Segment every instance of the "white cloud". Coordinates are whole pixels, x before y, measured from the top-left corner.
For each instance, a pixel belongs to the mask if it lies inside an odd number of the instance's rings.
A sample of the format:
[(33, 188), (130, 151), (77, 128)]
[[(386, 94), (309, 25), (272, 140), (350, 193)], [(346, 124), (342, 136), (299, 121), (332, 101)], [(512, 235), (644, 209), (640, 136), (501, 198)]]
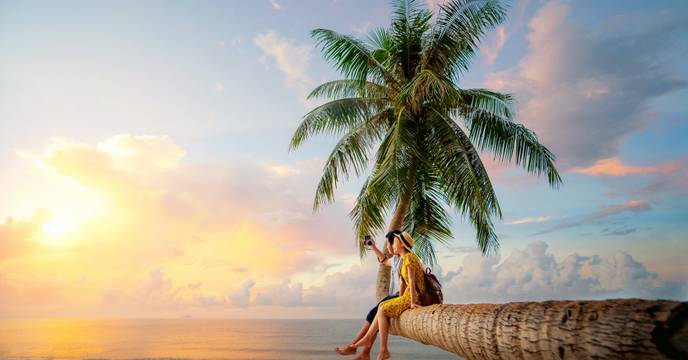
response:
[(234, 46), (235, 47), (240, 45), (244, 43), (244, 39), (242, 36), (238, 35), (237, 35), (230, 40), (230, 45)]
[(499, 26), (496, 30), (496, 35), (490, 42), (481, 44), (480, 49), (483, 53), (488, 64), (493, 64), (496, 59), (504, 46), (507, 39), (507, 34), (505, 26)]
[(216, 92), (220, 93), (224, 92), (225, 88), (224, 84), (220, 82), (216, 82), (213, 86), (213, 90)]
[(286, 280), (279, 285), (268, 287), (258, 291), (256, 295), (255, 304), (262, 305), (293, 306), (298, 306), (302, 305), (303, 287), (303, 283), (297, 283), (292, 285)]
[(248, 305), (250, 300), (250, 293), (252, 288), (254, 287), (255, 283), (252, 279), (247, 279), (238, 289), (230, 293), (228, 297), (231, 303), (237, 306), (244, 307)]
[[(502, 262), (499, 255), (485, 257), (475, 249), (466, 255), (458, 269), (445, 272), (439, 266), (433, 270), (442, 283), (446, 303), (500, 303), (518, 301), (542, 301), (547, 300), (623, 298), (635, 297), (653, 299), (659, 298), (684, 300), (688, 298), (688, 277), (681, 282), (665, 282), (658, 279), (658, 274), (648, 271), (645, 266), (625, 251), (619, 251), (609, 256), (570, 254), (559, 261), (549, 252), (547, 243), (537, 240), (523, 249), (515, 249)], [(346, 270), (326, 276), (321, 285), (304, 288), (300, 282), (289, 286), (288, 279), (277, 285), (267, 285), (256, 291), (256, 297), (250, 302), (251, 306), (315, 307), (319, 314), (333, 314), (360, 317), (374, 304), (374, 289), (377, 266), (372, 260), (360, 265), (355, 265)]]
[(285, 76), (287, 85), (296, 90), (300, 101), (306, 105), (305, 98), (313, 81), (307, 72), (310, 62), (312, 47), (309, 45), (299, 45), (288, 39), (279, 36), (273, 31), (269, 31), (258, 34), (254, 39), (254, 43), (263, 51), (263, 56), (258, 60), (267, 65), (267, 57), (271, 58), (276, 64), (278, 68)]
[(687, 299), (688, 295), (686, 284), (665, 283), (659, 280), (657, 274), (647, 270), (643, 264), (637, 261), (628, 253), (620, 251), (606, 258), (597, 255), (585, 256), (573, 253), (558, 262), (552, 254), (547, 252), (548, 244), (539, 241), (530, 244), (523, 250), (516, 249), (499, 264), (499, 256), (485, 257), (477, 252), (467, 255), (461, 267), (455, 272), (449, 273), (443, 285), (448, 301), (461, 303), (531, 301), (566, 299), (596, 299), (626, 297)]
[(370, 21), (367, 21), (363, 23), (358, 25), (354, 24), (350, 25), (351, 29), (356, 33), (361, 34), (367, 34), (369, 31), (372, 24)]
[(277, 1), (279, 0), (270, 0), (270, 3), (273, 9), (276, 10), (282, 10), (283, 8), (283, 6)]
[(517, 225), (531, 223), (535, 223), (547, 221), (554, 219), (554, 217), (552, 216), (539, 216), (535, 217), (529, 217), (517, 219), (509, 222), (508, 224)]

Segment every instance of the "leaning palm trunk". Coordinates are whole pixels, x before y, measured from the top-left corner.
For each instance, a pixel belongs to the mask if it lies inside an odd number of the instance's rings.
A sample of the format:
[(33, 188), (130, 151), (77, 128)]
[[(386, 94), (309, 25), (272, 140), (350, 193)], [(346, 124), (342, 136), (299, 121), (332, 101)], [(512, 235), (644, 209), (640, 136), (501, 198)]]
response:
[(474, 304), (434, 305), (414, 310), (406, 310), (399, 319), (393, 319), (390, 325), (390, 333), (442, 348), (467, 359), (651, 359), (688, 359), (688, 302), (660, 300), (620, 299), (597, 301), (565, 301), (517, 302), (502, 304)]
[[(414, 158), (411, 167), (411, 172), (409, 177), (406, 181), (406, 189), (404, 192), (402, 197), (397, 204), (394, 214), (390, 222), (389, 229), (388, 231), (398, 230), (402, 229), (403, 221), (409, 210), (413, 186), (416, 180), (415, 171), (417, 164)], [(391, 267), (380, 263), (376, 281), (376, 298), (378, 302), (388, 295), (389, 291), (391, 272), (390, 273)], [(385, 246), (384, 251), (385, 255), (390, 255), (387, 251)]]

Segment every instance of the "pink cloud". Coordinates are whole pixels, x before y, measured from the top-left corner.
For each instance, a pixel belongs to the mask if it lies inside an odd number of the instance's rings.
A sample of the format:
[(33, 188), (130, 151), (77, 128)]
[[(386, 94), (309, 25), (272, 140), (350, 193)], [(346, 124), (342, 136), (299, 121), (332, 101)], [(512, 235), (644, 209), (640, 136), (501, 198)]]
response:
[(513, 93), (519, 103), (517, 120), (535, 131), (542, 143), (552, 150), (557, 157), (557, 165), (560, 170), (589, 166), (599, 160), (612, 158), (617, 155), (621, 144), (634, 132), (643, 130), (657, 118), (649, 112), (649, 100), (686, 86), (688, 82), (672, 68), (669, 62), (657, 61), (655, 54), (666, 51), (686, 22), (678, 16), (663, 17), (658, 14), (649, 14), (641, 21), (630, 16), (614, 20), (614, 26), (604, 23), (598, 27), (583, 27), (570, 19), (571, 8), (575, 3), (552, 1), (543, 5), (529, 22), (528, 52), (516, 68), (489, 74), (486, 79), (486, 85), (497, 90)]
[(625, 203), (616, 205), (608, 205), (602, 206), (599, 215), (606, 216), (620, 213), (625, 211), (636, 212), (634, 213), (644, 212), (650, 210), (651, 206), (649, 202), (642, 200), (630, 200)]
[(630, 165), (623, 163), (617, 156), (596, 161), (592, 166), (586, 167), (576, 167), (570, 170), (573, 172), (594, 176), (616, 176), (639, 175), (643, 175), (657, 173), (670, 174), (676, 172), (680, 167), (680, 163), (677, 161), (661, 163), (657, 165), (639, 166)]
[(576, 227), (602, 224), (607, 222), (608, 218), (625, 212), (630, 212), (636, 214), (649, 211), (653, 208), (648, 201), (642, 200), (630, 200), (624, 203), (613, 205), (602, 205), (597, 208), (600, 209), (583, 216), (575, 217), (570, 217), (562, 219), (562, 221), (543, 230), (537, 231), (531, 235), (540, 235), (552, 232)]

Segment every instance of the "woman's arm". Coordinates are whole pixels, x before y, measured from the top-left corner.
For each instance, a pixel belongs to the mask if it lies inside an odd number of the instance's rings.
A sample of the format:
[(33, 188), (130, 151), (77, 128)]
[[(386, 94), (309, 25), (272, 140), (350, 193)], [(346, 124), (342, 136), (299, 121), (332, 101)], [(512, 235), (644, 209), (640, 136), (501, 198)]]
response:
[(416, 289), (415, 282), (414, 273), (413, 269), (409, 266), (408, 268), (407, 266), (407, 277), (409, 280), (410, 299), (411, 303), (411, 307), (414, 307), (414, 303), (415, 305), (417, 300), (418, 296)]

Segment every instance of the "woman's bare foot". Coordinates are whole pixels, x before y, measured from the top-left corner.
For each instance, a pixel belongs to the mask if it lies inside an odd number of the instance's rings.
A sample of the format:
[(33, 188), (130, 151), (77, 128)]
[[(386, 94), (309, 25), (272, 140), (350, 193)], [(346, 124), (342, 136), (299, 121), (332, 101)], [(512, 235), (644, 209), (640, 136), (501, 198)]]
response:
[(335, 352), (336, 352), (341, 355), (352, 355), (356, 353), (357, 352), (357, 348), (352, 345), (354, 344), (348, 344), (346, 345), (341, 347), (335, 348)]
[(389, 351), (381, 351), (378, 353), (377, 360), (386, 360), (391, 358), (391, 353), (390, 355)]
[(354, 360), (370, 360), (370, 353), (369, 348), (366, 349), (369, 351), (365, 351), (353, 359)]

